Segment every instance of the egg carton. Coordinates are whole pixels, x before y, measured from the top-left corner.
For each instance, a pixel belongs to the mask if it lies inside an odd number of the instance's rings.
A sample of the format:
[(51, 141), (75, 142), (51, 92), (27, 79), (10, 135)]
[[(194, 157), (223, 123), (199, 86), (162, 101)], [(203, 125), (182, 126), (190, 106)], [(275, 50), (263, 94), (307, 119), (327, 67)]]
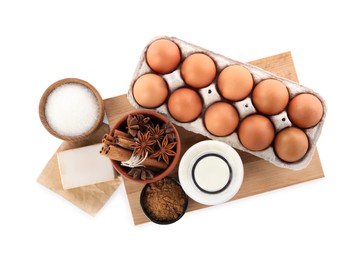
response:
[[(165, 80), (168, 85), (170, 93), (179, 88), (187, 86), (182, 77), (180, 71), (180, 64), (175, 71), (168, 74), (159, 74), (153, 71), (148, 65), (146, 59), (146, 52), (150, 44), (158, 39), (169, 39), (179, 46), (181, 53), (181, 64), (185, 58), (194, 53), (205, 53), (214, 60), (216, 67), (216, 76), (228, 65), (237, 64), (243, 66), (252, 74), (254, 86), (259, 82), (266, 79), (276, 79), (285, 84), (289, 92), (290, 99), (301, 93), (310, 93), (316, 96), (323, 103), (323, 115), (321, 120), (316, 126), (306, 129), (302, 129), (307, 135), (309, 142), (309, 147), (307, 152), (301, 160), (291, 163), (283, 161), (276, 155), (273, 146), (273, 142), (267, 149), (260, 151), (252, 151), (244, 147), (240, 142), (237, 131), (227, 136), (221, 137), (215, 136), (208, 132), (204, 125), (203, 116), (205, 111), (208, 106), (218, 101), (223, 100), (233, 105), (239, 113), (240, 121), (249, 115), (256, 113), (257, 111), (252, 102), (251, 95), (240, 101), (235, 102), (224, 99), (219, 93), (216, 86), (216, 78), (209, 86), (199, 89), (195, 89), (199, 93), (203, 100), (203, 107), (200, 116), (195, 120), (191, 122), (185, 123), (175, 120), (169, 113), (167, 106), (168, 97), (165, 103), (158, 107), (152, 109), (168, 117), (173, 123), (184, 128), (189, 131), (200, 134), (212, 139), (224, 142), (237, 149), (247, 152), (265, 160), (279, 167), (295, 170), (299, 170), (307, 167), (310, 162), (315, 151), (315, 147), (322, 130), (326, 115), (327, 107), (323, 98), (311, 89), (303, 86), (293, 81), (278, 76), (272, 73), (250, 64), (234, 60), (182, 40), (174, 37), (170, 37), (162, 36), (154, 39), (147, 44), (142, 53), (130, 85), (127, 97), (131, 105), (138, 109), (148, 109), (139, 105), (135, 100), (132, 92), (134, 83), (139, 77), (147, 73), (155, 73), (161, 76)], [(275, 129), (275, 133), (285, 128), (293, 125), (290, 120), (285, 109), (281, 113), (271, 116), (267, 116), (273, 124)]]

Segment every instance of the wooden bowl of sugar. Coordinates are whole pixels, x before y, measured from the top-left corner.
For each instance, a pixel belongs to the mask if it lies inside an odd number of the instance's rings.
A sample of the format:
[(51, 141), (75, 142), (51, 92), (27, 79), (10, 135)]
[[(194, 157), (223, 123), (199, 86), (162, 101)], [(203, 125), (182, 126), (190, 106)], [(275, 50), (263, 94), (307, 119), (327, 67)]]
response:
[(78, 141), (85, 138), (93, 133), (98, 128), (102, 121), (104, 116), (104, 105), (103, 100), (98, 91), (89, 83), (83, 80), (75, 78), (66, 78), (58, 81), (49, 86), (42, 95), (39, 105), (39, 114), (41, 122), (48, 131), (50, 133), (56, 137), (66, 141)]

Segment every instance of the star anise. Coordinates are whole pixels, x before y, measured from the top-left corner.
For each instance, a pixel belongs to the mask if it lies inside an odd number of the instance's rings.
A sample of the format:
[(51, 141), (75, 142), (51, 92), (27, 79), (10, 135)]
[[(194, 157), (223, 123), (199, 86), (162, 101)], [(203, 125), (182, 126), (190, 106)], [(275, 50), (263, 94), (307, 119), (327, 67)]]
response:
[(136, 179), (141, 179), (143, 180), (150, 179), (148, 180), (153, 179), (154, 175), (154, 174), (151, 170), (141, 167), (134, 167), (136, 168), (132, 168), (128, 173), (128, 175)]
[(166, 164), (169, 164), (169, 157), (171, 156), (175, 156), (176, 154), (176, 152), (172, 150), (177, 143), (175, 142), (173, 142), (169, 143), (169, 140), (167, 135), (163, 138), (162, 145), (158, 140), (157, 143), (160, 149), (150, 156), (150, 158), (158, 158), (158, 160), (163, 159)]
[(135, 156), (140, 155), (143, 157), (145, 157), (147, 153), (148, 153), (152, 154), (154, 151), (152, 147), (156, 142), (156, 140), (152, 140), (150, 137), (150, 133), (149, 131), (144, 134), (140, 131), (138, 131), (137, 136), (137, 138), (134, 144), (130, 145), (132, 149), (133, 147)]
[(147, 180), (153, 179), (154, 175), (152, 171), (148, 169), (144, 168), (142, 168), (140, 179), (144, 180), (149, 179)]
[(148, 125), (148, 124), (150, 121), (150, 117), (144, 117), (144, 115), (138, 114), (134, 117), (136, 117), (138, 121), (138, 123), (141, 129), (146, 129)]
[(152, 139), (158, 141), (162, 141), (164, 137), (164, 129), (160, 129), (160, 127), (158, 123), (156, 126), (151, 126), (153, 125), (148, 126), (148, 130), (150, 133)]
[(165, 133), (168, 137), (170, 141), (175, 141), (176, 137), (175, 132), (173, 128), (172, 123), (169, 121), (163, 125), (162, 129), (163, 129)]
[(150, 119), (149, 117), (144, 117), (144, 116), (139, 114), (139, 115), (132, 116), (134, 115), (129, 115), (127, 119), (127, 125), (128, 133), (133, 137), (135, 137), (137, 135), (138, 131), (141, 131), (147, 128), (148, 123)]
[(129, 115), (127, 119), (127, 126), (128, 132), (131, 136), (135, 137), (136, 136), (139, 129), (140, 129), (137, 118), (131, 115)]

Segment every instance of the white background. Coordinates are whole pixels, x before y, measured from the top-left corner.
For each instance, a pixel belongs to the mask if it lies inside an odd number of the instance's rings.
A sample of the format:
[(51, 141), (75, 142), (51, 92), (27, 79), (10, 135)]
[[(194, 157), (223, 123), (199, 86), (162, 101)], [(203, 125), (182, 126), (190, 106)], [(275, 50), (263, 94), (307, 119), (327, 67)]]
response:
[[(363, 160), (360, 150), (364, 145), (361, 124), (363, 116), (363, 29), (364, 19), (360, 1), (317, 1), (313, 4), (289, 1), (243, 1), (238, 5), (229, 1), (143, 1), (14, 1), (0, 1), (0, 65), (2, 158), (0, 165), (0, 259), (126, 259), (187, 259), (298, 259), (364, 259)], [(104, 99), (126, 93), (130, 81), (142, 50), (152, 38), (161, 35), (174, 36), (240, 61), (249, 61), (291, 50), (300, 82), (321, 94), (328, 103), (328, 114), (318, 146), (326, 178), (316, 180), (214, 207), (186, 214), (179, 222), (168, 226), (149, 224), (134, 227), (123, 185), (119, 188), (96, 217), (91, 217), (64, 199), (37, 183), (36, 179), (51, 156), (62, 142), (43, 129), (38, 116), (38, 104), (43, 91), (53, 82), (66, 77), (77, 77), (88, 81), (98, 89)]]

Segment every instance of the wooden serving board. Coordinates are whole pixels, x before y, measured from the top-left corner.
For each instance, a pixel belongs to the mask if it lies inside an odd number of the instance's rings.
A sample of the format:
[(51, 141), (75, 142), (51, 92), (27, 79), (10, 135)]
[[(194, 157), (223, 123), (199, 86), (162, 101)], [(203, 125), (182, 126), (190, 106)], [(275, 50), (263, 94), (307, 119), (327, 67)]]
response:
[[(319, 178), (324, 177), (323, 171), (317, 150), (316, 150), (309, 166), (302, 170), (298, 171), (293, 171), (288, 169), (280, 168), (264, 160), (254, 156), (248, 153), (237, 150), (244, 164), (244, 181), (239, 191), (232, 200), (234, 200), (253, 195)], [(249, 63), (271, 72), (279, 76), (298, 81), (290, 51), (284, 53), (254, 61)], [(106, 113), (108, 118), (111, 129), (123, 115), (136, 109), (128, 103), (126, 95), (119, 96), (104, 100)], [(124, 183), (128, 198), (134, 222), (136, 225), (150, 221), (144, 216), (139, 203), (140, 192), (144, 185), (124, 179)], [(190, 132), (181, 127), (176, 126), (182, 141), (181, 158), (187, 149), (196, 143), (208, 139), (201, 135)], [(190, 198), (187, 211), (197, 210), (208, 206), (197, 203)], [(178, 174), (178, 165), (170, 175), (177, 178)]]

